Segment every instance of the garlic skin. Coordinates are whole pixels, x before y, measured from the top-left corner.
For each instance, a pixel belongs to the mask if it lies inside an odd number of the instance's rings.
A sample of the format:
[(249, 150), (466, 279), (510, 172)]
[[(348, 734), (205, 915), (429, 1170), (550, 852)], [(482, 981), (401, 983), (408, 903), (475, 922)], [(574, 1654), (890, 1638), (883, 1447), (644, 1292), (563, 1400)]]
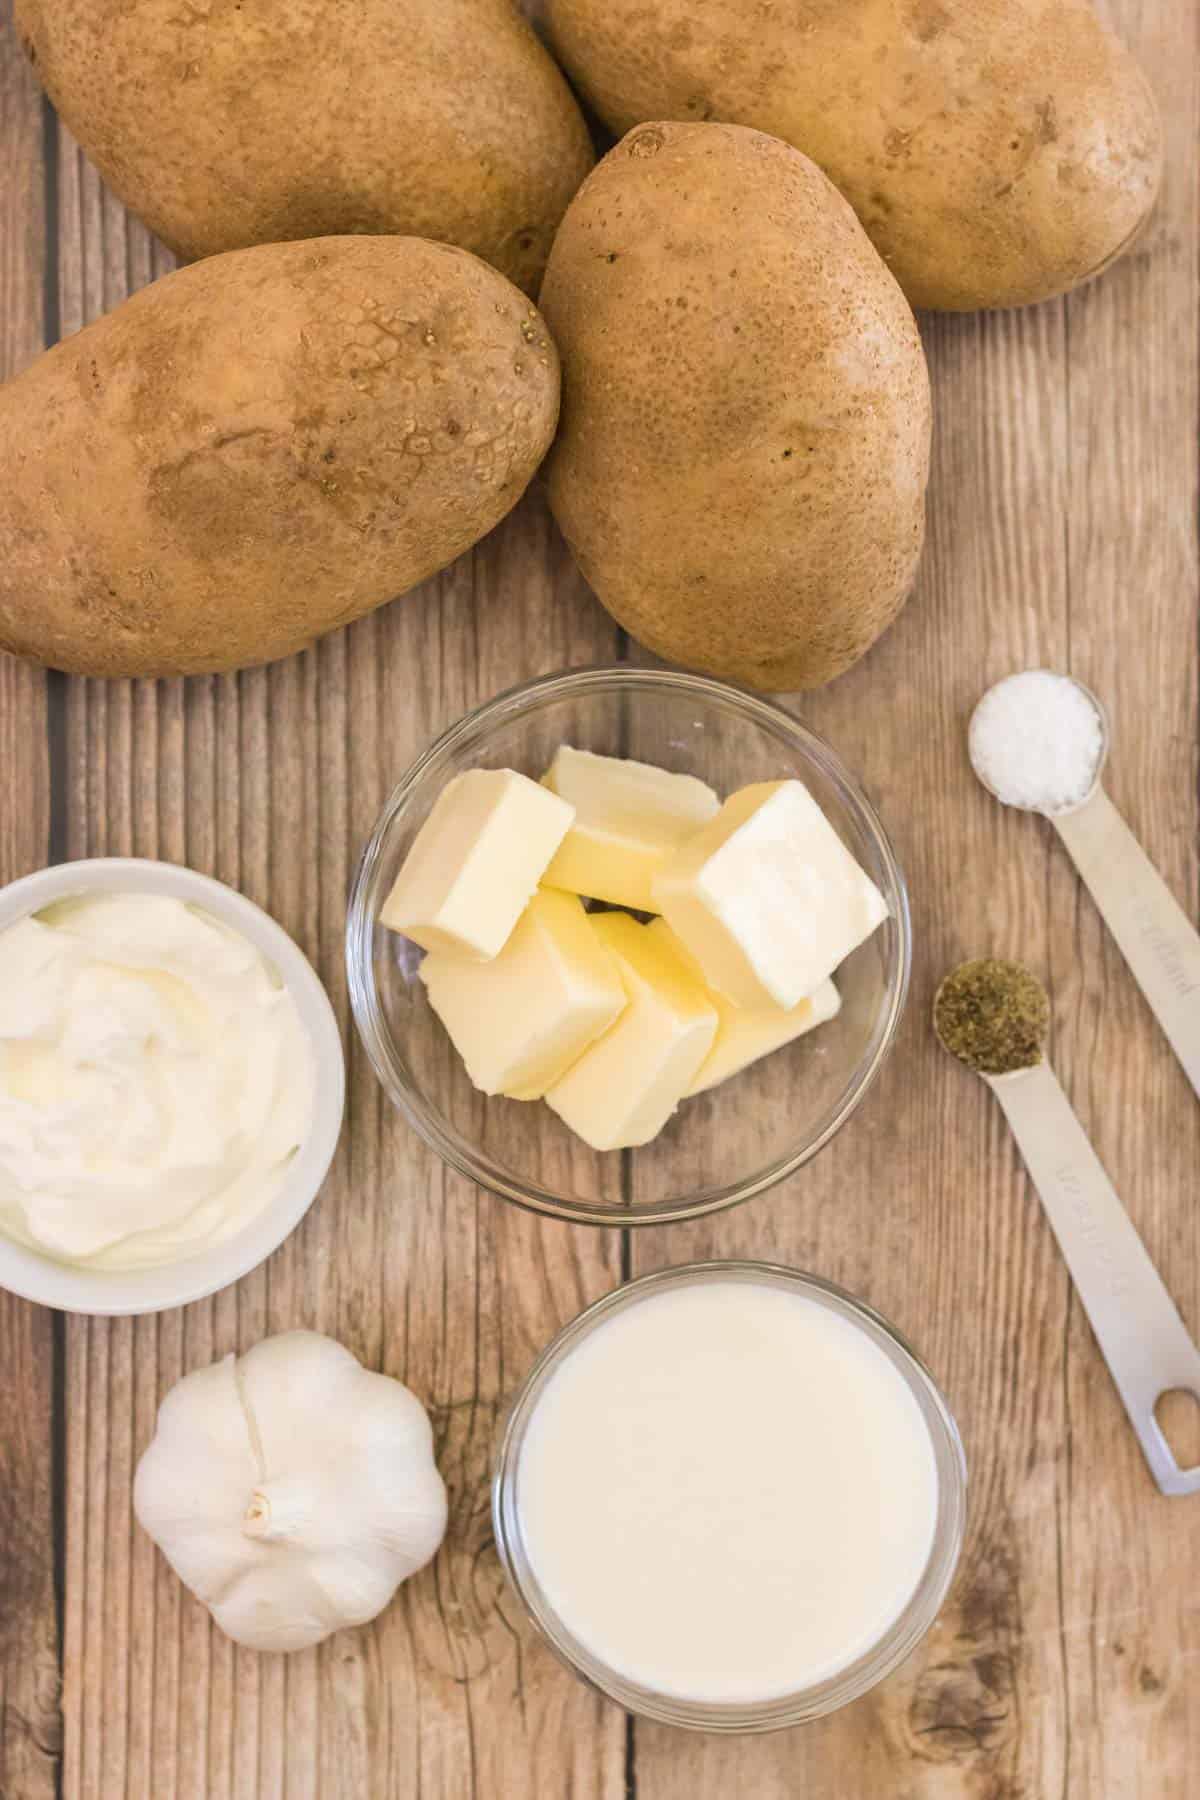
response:
[(291, 1651), (318, 1643), (336, 1629), (370, 1621), (386, 1606), (401, 1582), (432, 1558), (445, 1535), (446, 1490), (434, 1462), (430, 1421), (420, 1401), (400, 1381), (366, 1370), (344, 1346), (316, 1332), (294, 1331), (267, 1338), (246, 1352), (185, 1376), (167, 1394), (159, 1410), (156, 1433), (137, 1466), (133, 1495), (136, 1517), (187, 1586), (209, 1607), (218, 1624), (233, 1640), (256, 1650)]

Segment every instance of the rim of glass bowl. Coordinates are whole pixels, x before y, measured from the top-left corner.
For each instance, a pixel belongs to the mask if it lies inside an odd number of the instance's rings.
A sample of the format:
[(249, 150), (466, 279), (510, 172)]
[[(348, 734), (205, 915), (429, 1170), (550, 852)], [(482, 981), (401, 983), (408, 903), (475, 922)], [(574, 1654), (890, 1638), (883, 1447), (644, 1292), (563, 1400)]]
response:
[[(569, 1322), (542, 1351), (508, 1407), (494, 1461), (491, 1513), (497, 1550), (509, 1582), (524, 1611), (556, 1656), (586, 1683), (630, 1711), (658, 1723), (708, 1732), (759, 1733), (807, 1723), (856, 1700), (890, 1674), (911, 1654), (938, 1616), (955, 1573), (966, 1528), (967, 1464), (956, 1422), (934, 1378), (904, 1336), (868, 1304), (819, 1276), (771, 1262), (739, 1259), (690, 1263), (653, 1272), (604, 1295)], [(576, 1640), (542, 1594), (523, 1548), (515, 1484), (524, 1434), (545, 1385), (572, 1349), (604, 1320), (657, 1289), (730, 1279), (772, 1284), (808, 1295), (864, 1329), (906, 1381), (929, 1427), (938, 1473), (938, 1506), (934, 1541), (926, 1567), (909, 1602), (878, 1643), (842, 1670), (811, 1687), (763, 1701), (720, 1703), (691, 1701), (649, 1690), (611, 1670)]]
[[(889, 838), (873, 806), (830, 746), (779, 706), (735, 686), (686, 672), (613, 665), (575, 669), (521, 683), (468, 713), (436, 739), (411, 766), (389, 796), (359, 862), (348, 906), (346, 941), (347, 984), (357, 1031), (384, 1091), (420, 1137), (457, 1172), (491, 1192), (535, 1212), (569, 1222), (619, 1228), (677, 1222), (713, 1213), (754, 1197), (795, 1173), (827, 1145), (863, 1101), (891, 1047), (907, 1000), (912, 958), (911, 920), (905, 880)], [(896, 945), (891, 978), (869, 1051), (819, 1131), (810, 1140), (742, 1179), (683, 1196), (617, 1208), (558, 1193), (503, 1171), (459, 1137), (425, 1101), (418, 1083), (397, 1047), (389, 1047), (375, 979), (373, 937), (382, 896), (378, 892), (384, 842), (422, 784), (473, 742), (484, 743), (495, 728), (564, 699), (621, 690), (672, 691), (740, 715), (818, 766), (877, 847)]]

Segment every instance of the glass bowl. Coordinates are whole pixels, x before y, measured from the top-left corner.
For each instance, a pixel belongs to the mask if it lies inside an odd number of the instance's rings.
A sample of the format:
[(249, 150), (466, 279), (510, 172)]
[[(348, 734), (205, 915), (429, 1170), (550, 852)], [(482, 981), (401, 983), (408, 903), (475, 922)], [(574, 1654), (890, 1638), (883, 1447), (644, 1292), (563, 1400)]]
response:
[[(711, 1261), (663, 1269), (620, 1287), (592, 1304), (568, 1324), (541, 1353), (510, 1406), (493, 1467), (492, 1504), (494, 1535), (501, 1561), (524, 1611), (559, 1658), (580, 1677), (626, 1709), (659, 1723), (711, 1732), (736, 1733), (763, 1732), (802, 1724), (846, 1705), (887, 1677), (914, 1649), (937, 1617), (955, 1573), (966, 1522), (967, 1467), (955, 1421), (933, 1378), (904, 1339), (876, 1311), (831, 1283), (788, 1267), (757, 1261)], [(520, 1511), (520, 1458), (526, 1431), (546, 1384), (577, 1345), (615, 1314), (668, 1289), (732, 1280), (777, 1286), (823, 1305), (866, 1333), (903, 1378), (917, 1404), (929, 1432), (936, 1470), (938, 1495), (932, 1545), (920, 1580), (902, 1611), (872, 1647), (823, 1680), (793, 1692), (758, 1701), (718, 1702), (689, 1700), (648, 1689), (600, 1661), (572, 1633), (537, 1582), (524, 1541)]]
[[(903, 876), (880, 820), (834, 751), (775, 704), (713, 680), (681, 672), (615, 667), (574, 671), (534, 681), (501, 695), (454, 724), (412, 767), (389, 797), (359, 864), (349, 906), (346, 949), (349, 989), (357, 1028), (385, 1092), (422, 1138), (462, 1175), (511, 1201), (566, 1221), (622, 1226), (689, 1219), (747, 1199), (798, 1171), (834, 1136), (865, 1096), (894, 1037), (907, 994), (911, 954), (910, 916)], [(544, 1104), (486, 1097), (474, 1089), (429, 1002), (418, 972), (422, 951), (378, 922), (379, 911), (434, 801), (450, 778), (472, 767), (512, 768), (538, 778), (562, 742), (603, 754), (627, 756), (704, 778), (723, 796), (753, 781), (800, 778), (888, 902), (890, 917), (835, 975), (843, 1003), (839, 1016), (711, 1091), (685, 1101), (657, 1140), (633, 1151), (592, 1152)]]

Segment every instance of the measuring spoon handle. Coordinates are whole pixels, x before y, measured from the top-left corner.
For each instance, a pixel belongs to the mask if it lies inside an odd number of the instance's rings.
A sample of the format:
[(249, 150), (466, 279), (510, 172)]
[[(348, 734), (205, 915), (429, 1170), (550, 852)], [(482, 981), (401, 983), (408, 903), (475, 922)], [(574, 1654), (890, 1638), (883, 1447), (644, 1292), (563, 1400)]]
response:
[(1165, 1495), (1200, 1493), (1200, 1467), (1181, 1471), (1155, 1416), (1155, 1404), (1164, 1391), (1182, 1387), (1200, 1400), (1200, 1353), (1051, 1068), (1046, 1065), (987, 1080), (1004, 1109), (1092, 1327), (1157, 1484)]
[(1200, 1096), (1200, 937), (1102, 787), (1081, 808), (1052, 820), (1196, 1093)]

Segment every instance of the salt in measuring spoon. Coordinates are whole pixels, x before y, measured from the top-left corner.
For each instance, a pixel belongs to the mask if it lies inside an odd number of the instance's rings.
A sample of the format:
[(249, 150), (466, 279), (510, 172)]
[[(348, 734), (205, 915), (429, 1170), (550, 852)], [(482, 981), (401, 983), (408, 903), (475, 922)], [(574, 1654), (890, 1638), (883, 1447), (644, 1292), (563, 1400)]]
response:
[[(1200, 1400), (1200, 1354), (1043, 1052), (1050, 1005), (1041, 984), (1019, 965), (988, 960), (964, 964), (944, 980), (935, 999), (934, 1026), (942, 1045), (983, 1079), (1001, 1103), (1158, 1489), (1170, 1497), (1200, 1492), (1200, 1467), (1181, 1470), (1154, 1413), (1157, 1401), (1167, 1390), (1184, 1389)], [(1014, 992), (1033, 999), (1014, 1035), (1003, 1016), (1004, 993)], [(1011, 1066), (1024, 1055), (1036, 1059), (1023, 1066)]]
[[(1106, 793), (1101, 780), (1109, 746), (1109, 724), (1103, 704), (1080, 681), (1036, 669), (1012, 676), (988, 690), (974, 711), (968, 733), (969, 754), (978, 778), (1001, 803), (1044, 814), (1056, 829), (1192, 1085), (1200, 1096), (1200, 937)], [(1088, 732), (1089, 709), (1095, 728)]]

